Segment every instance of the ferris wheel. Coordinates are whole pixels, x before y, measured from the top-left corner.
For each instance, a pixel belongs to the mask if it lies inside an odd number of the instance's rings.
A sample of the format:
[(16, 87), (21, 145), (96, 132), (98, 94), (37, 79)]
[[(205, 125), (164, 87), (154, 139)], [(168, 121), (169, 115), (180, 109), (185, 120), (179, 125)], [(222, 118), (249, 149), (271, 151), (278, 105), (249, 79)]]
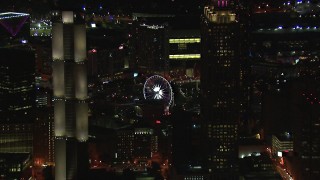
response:
[(157, 75), (153, 75), (147, 79), (144, 85), (143, 90), (144, 98), (148, 100), (164, 100), (167, 106), (170, 106), (173, 100), (173, 95), (172, 88), (170, 84), (166, 79), (161, 76)]

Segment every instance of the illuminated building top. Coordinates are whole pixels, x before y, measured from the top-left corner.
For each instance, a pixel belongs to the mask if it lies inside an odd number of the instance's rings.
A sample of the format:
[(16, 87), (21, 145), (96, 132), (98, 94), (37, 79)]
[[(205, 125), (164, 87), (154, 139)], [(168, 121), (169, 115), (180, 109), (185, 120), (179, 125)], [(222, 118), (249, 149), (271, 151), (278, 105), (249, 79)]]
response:
[(74, 16), (72, 11), (63, 11), (62, 14), (62, 19), (63, 23), (69, 23), (70, 24), (74, 22), (74, 17), (72, 16)]
[(188, 43), (200, 43), (200, 40), (202, 39), (198, 38), (182, 38), (178, 39), (169, 39), (169, 43), (171, 44), (175, 44)]
[(228, 0), (214, 0), (214, 6), (222, 8), (226, 7), (230, 4), (228, 4)]
[[(23, 25), (25, 23), (29, 16), (30, 15), (25, 13), (9, 12), (3, 12), (5, 13), (0, 13), (0, 23), (12, 36), (16, 36), (18, 32), (19, 32)], [(14, 20), (14, 21), (12, 20), (13, 18)]]
[(149, 29), (157, 29), (155, 30), (159, 29), (163, 29), (165, 27), (161, 25), (151, 25), (141, 24), (141, 26), (145, 26)]
[(205, 6), (204, 9), (204, 14), (207, 19), (211, 22), (216, 23), (231, 23), (236, 21), (236, 14), (232, 13), (230, 10), (219, 10), (219, 8), (218, 7), (216, 11), (213, 6)]
[(0, 13), (0, 20), (5, 19), (15, 18), (20, 17), (29, 16), (29, 14), (25, 13), (11, 12), (3, 12), (5, 13)]

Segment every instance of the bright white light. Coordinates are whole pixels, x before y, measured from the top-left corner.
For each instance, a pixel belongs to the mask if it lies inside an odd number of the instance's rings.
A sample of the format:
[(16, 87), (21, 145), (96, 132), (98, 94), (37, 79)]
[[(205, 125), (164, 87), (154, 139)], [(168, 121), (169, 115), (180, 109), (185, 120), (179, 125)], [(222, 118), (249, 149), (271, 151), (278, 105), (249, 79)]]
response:
[(24, 13), (10, 12), (3, 12), (5, 13), (0, 13), (0, 19), (6, 19), (20, 17), (25, 16), (29, 16), (29, 14)]
[(162, 90), (160, 85), (156, 85), (153, 87), (154, 95), (154, 99), (163, 99), (163, 90)]
[(95, 23), (91, 23), (91, 27), (94, 28), (96, 28), (96, 24)]
[(144, 85), (143, 92), (145, 100), (146, 99), (157, 99), (155, 100), (163, 99), (168, 104), (166, 105), (171, 105), (171, 103), (173, 99), (173, 94), (172, 89), (169, 82), (164, 78), (158, 75), (154, 75), (154, 76), (149, 77), (146, 81)]
[(157, 86), (152, 90), (156, 92), (160, 91), (160, 87), (158, 86)]

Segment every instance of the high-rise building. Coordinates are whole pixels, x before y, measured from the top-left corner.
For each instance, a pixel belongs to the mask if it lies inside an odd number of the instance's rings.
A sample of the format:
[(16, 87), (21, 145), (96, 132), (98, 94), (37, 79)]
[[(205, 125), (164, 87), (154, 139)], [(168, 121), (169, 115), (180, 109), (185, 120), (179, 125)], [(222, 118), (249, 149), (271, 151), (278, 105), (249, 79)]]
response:
[(187, 75), (188, 77), (192, 77), (197, 76), (196, 69), (196, 64), (199, 62), (200, 58), (200, 32), (197, 28), (197, 30), (191, 29), (192, 30), (186, 29), (180, 29), (178, 30), (173, 30), (169, 31), (169, 55), (170, 73), (172, 74), (176, 73), (181, 72), (182, 75)]
[(22, 179), (23, 175), (22, 175), (25, 168), (24, 168), (26, 164), (30, 163), (31, 159), (31, 157), (29, 153), (0, 153), (0, 173), (1, 179)]
[(33, 140), (33, 155), (34, 167), (41, 167), (41, 170), (43, 165), (49, 165), (53, 164), (54, 160), (54, 134), (53, 109), (52, 105), (47, 107), (39, 107), (37, 108), (35, 121), (33, 127), (34, 127)]
[(204, 150), (205, 148), (204, 159), (204, 169), (211, 175), (211, 179), (238, 179), (237, 175), (238, 167), (237, 159), (238, 149), (237, 143), (238, 135), (238, 124), (240, 116), (240, 65), (240, 40), (239, 33), (240, 27), (235, 15), (233, 1), (223, 0), (215, 0), (204, 7), (204, 13), (202, 17), (201, 38), (201, 43), (202, 47), (201, 52), (201, 117), (202, 125), (205, 141)]
[(168, 58), (168, 27), (164, 25), (144, 24), (146, 23), (135, 22), (136, 27), (133, 31), (133, 35), (134, 40), (133, 40), (135, 52), (133, 55), (133, 64), (134, 68), (152, 72), (162, 72), (168, 70), (169, 63)]
[(1, 67), (0, 92), (0, 103), (1, 101), (0, 109), (1, 109), (0, 113), (2, 118), (1, 122), (11, 123), (16, 122), (29, 122), (29, 123), (33, 122), (32, 115), (33, 108), (35, 107), (35, 55), (33, 51), (27, 48), (21, 47), (14, 48), (1, 48), (0, 51), (1, 57), (6, 57), (1, 60), (0, 69)]
[(32, 153), (32, 128), (34, 120), (35, 98), (35, 56), (33, 51), (28, 48), (17, 46), (14, 48), (0, 48), (1, 61), (0, 64), (0, 133), (0, 152), (7, 153), (9, 152), (14, 153), (22, 152), (23, 153)]
[(71, 11), (62, 11), (61, 16), (58, 16), (53, 24), (52, 35), (53, 82), (54, 108), (55, 146), (55, 179), (86, 179), (85, 173), (88, 165), (86, 142), (88, 139), (88, 106), (86, 101), (87, 97), (86, 55), (86, 28), (82, 18)]
[(177, 77), (186, 75), (190, 77), (194, 77), (194, 71), (196, 64), (200, 59), (200, 46), (199, 15), (193, 15), (163, 14), (133, 13), (133, 24), (131, 32), (132, 37), (131, 37), (129, 46), (132, 52), (132, 63), (130, 67), (134, 67), (139, 69), (143, 69), (147, 71), (170, 72), (170, 76)]
[(130, 127), (130, 128), (118, 130), (117, 135), (118, 140), (117, 143), (116, 162), (121, 163), (131, 161), (143, 167), (142, 169), (147, 166), (148, 162), (152, 158), (154, 154), (158, 152), (158, 137), (155, 133), (153, 128), (147, 127)]
[[(293, 178), (298, 180), (305, 179), (320, 179), (320, 140), (319, 136), (320, 128), (320, 115), (319, 110), (320, 106), (319, 95), (319, 85), (318, 81), (319, 75), (314, 75), (315, 79), (309, 76), (301, 77), (300, 80), (296, 81), (296, 90), (292, 98), (294, 100), (292, 104), (293, 108), (292, 111), (294, 115), (292, 121), (294, 123), (293, 134), (293, 145), (294, 155), (289, 165), (292, 166)], [(319, 65), (319, 60), (311, 63), (318, 68)]]
[(204, 173), (202, 167), (201, 156), (203, 151), (203, 147), (201, 145), (202, 139), (201, 134), (200, 117), (198, 111), (187, 111), (179, 109), (174, 109), (172, 112), (172, 165), (179, 177), (184, 177), (185, 180), (188, 177), (197, 177), (201, 180), (201, 179), (205, 179), (203, 175), (207, 175), (207, 173)]
[(88, 76), (92, 78), (97, 76), (98, 74), (98, 61), (97, 63), (98, 59), (97, 50), (95, 49), (93, 49), (88, 51), (88, 64), (87, 68), (88, 72)]

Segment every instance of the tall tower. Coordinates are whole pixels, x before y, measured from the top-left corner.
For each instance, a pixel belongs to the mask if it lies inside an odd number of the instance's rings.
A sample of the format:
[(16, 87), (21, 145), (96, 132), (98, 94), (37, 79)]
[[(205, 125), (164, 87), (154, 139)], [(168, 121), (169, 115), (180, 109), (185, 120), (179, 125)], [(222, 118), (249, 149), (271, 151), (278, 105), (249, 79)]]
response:
[(31, 50), (29, 46), (21, 46), (15, 45), (11, 47), (0, 48), (0, 56), (2, 57), (0, 63), (0, 153), (32, 153), (32, 129), (35, 119), (34, 114), (36, 103), (35, 74), (35, 53)]
[(86, 58), (86, 29), (82, 19), (71, 11), (63, 11), (60, 18), (53, 23), (52, 36), (52, 48), (53, 70), (54, 111), (55, 139), (55, 179), (85, 179), (85, 170), (88, 159), (86, 153), (86, 142), (88, 138), (88, 106), (86, 101), (87, 97), (87, 83), (86, 66), (85, 62)]
[(165, 25), (156, 25), (140, 24), (140, 22), (135, 22), (135, 31), (133, 32), (133, 36), (134, 40), (133, 40), (135, 51), (133, 59), (135, 61), (133, 65), (137, 67), (135, 68), (142, 69), (147, 71), (156, 72), (162, 72), (167, 70), (169, 65), (168, 58), (169, 57), (168, 52), (168, 27)]
[(233, 2), (226, 0), (214, 0), (208, 5), (204, 7), (204, 13), (202, 17), (201, 28), (201, 79), (201, 118), (204, 138), (205, 142), (204, 149), (204, 170), (208, 172), (212, 179), (237, 179), (238, 164), (237, 161), (238, 148), (237, 144), (238, 134), (238, 123), (240, 116), (240, 66), (239, 62), (240, 46), (238, 33), (240, 29), (239, 24), (236, 19), (236, 15), (233, 11)]

